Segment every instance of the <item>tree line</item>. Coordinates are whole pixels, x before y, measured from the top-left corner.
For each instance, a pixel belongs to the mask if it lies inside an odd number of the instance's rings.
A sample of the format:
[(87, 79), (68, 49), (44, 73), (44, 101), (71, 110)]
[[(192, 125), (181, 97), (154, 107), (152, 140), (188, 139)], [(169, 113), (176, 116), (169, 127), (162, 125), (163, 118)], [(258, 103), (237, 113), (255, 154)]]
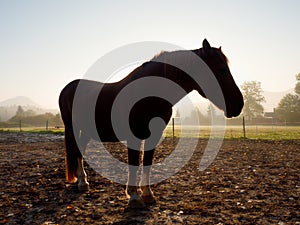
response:
[[(278, 105), (274, 108), (274, 112), (272, 112), (266, 117), (263, 105), (265, 99), (262, 93), (261, 83), (257, 81), (252, 81), (244, 82), (241, 88), (242, 93), (244, 98), (244, 105), (242, 113), (239, 117), (228, 120), (229, 124), (241, 124), (241, 117), (244, 117), (246, 121), (255, 123), (258, 122), (267, 123), (276, 121), (283, 122), (291, 123), (300, 122), (300, 73), (296, 75), (296, 84), (294, 90), (295, 94), (288, 94), (283, 97), (280, 101)], [(196, 120), (201, 121), (202, 124), (206, 124), (210, 123), (212, 116), (216, 120), (220, 115), (216, 114), (216, 110), (214, 105), (210, 104), (206, 114), (203, 114), (197, 109), (191, 112), (190, 116), (185, 119), (188, 124), (194, 124)]]
[[(242, 114), (246, 120), (250, 121), (254, 119), (261, 118), (263, 117), (264, 109), (262, 103), (266, 101), (262, 94), (261, 83), (256, 81), (251, 81), (249, 82), (245, 82), (242, 86), (242, 90), (244, 98), (244, 106)], [(294, 90), (295, 94), (288, 94), (283, 97), (280, 101), (278, 105), (274, 110), (273, 114), (273, 118), (279, 121), (292, 123), (293, 122), (300, 122), (300, 73), (296, 75), (296, 84)]]
[(63, 124), (61, 117), (59, 113), (57, 114), (47, 113), (35, 115), (37, 114), (32, 110), (25, 110), (21, 107), (23, 106), (18, 106), (16, 113), (13, 117), (8, 120), (9, 123), (18, 123), (21, 121), (23, 125), (28, 126), (36, 126), (38, 127), (43, 126), (47, 123), (48, 126), (53, 127), (58, 126), (62, 126)]
[(299, 122), (300, 120), (300, 73), (296, 75), (296, 82), (297, 80), (294, 90), (295, 94), (288, 94), (283, 97), (279, 103), (278, 107), (276, 109), (276, 114), (280, 120), (284, 120), (288, 122)]

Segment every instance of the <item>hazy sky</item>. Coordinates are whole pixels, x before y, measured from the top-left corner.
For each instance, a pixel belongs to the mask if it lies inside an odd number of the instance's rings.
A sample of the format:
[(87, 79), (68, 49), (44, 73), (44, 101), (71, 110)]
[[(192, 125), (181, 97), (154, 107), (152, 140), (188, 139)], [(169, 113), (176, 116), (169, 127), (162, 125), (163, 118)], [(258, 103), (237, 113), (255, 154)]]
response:
[(47, 107), (56, 108), (58, 96), (61, 89), (71, 80), (82, 77), (89, 67), (98, 59), (106, 53), (120, 46), (140, 41), (160, 41), (172, 43), (188, 49), (193, 49), (201, 47), (202, 39), (207, 38), (213, 46), (221, 46), (230, 61), (230, 66), (234, 77), (238, 84), (248, 81), (256, 80), (262, 82), (262, 88), (267, 91), (284, 91), (295, 86), (295, 74), (300, 73), (300, 1), (278, 1), (274, 0), (256, 1), (187, 1), (76, 1), (72, 0), (30, 1), (0, 0), (0, 26), (1, 30), (0, 41), (0, 101), (16, 96), (23, 95), (29, 97), (41, 105)]

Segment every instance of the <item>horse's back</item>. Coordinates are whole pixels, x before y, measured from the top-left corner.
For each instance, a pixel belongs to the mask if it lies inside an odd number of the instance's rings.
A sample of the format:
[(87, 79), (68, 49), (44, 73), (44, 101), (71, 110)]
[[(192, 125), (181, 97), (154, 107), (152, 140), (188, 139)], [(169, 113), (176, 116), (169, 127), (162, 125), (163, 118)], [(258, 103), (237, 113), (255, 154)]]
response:
[[(62, 118), (65, 123), (71, 119), (72, 111), (73, 104), (75, 96), (79, 99), (75, 101), (79, 101), (82, 99), (89, 99), (89, 95), (93, 95), (93, 93), (97, 93), (97, 89), (98, 91), (104, 83), (89, 80), (81, 79), (76, 79), (67, 84), (62, 90), (59, 97), (59, 105), (61, 113)], [(78, 92), (78, 94), (75, 93)]]
[[(166, 101), (155, 97), (149, 97), (142, 99), (136, 103), (130, 111), (129, 117), (124, 111), (127, 107), (128, 101), (123, 101), (114, 105), (116, 98), (122, 89), (123, 86), (119, 82), (113, 83), (104, 83), (82, 79), (80, 80), (75, 80), (66, 85), (64, 89), (61, 92), (59, 102), (62, 118), (66, 126), (71, 127), (75, 124), (82, 132), (88, 132), (91, 128), (96, 126), (97, 132), (102, 141), (108, 141), (127, 140), (129, 134), (126, 131), (125, 127), (129, 125), (131, 130), (135, 136), (141, 139), (145, 139), (152, 133), (149, 129), (149, 124), (152, 118), (159, 117), (163, 119), (167, 125), (172, 113), (172, 105)], [(113, 118), (115, 126), (117, 123), (118, 138), (116, 136), (114, 127), (112, 123), (112, 115), (113, 107), (116, 107), (115, 113)], [(162, 132), (163, 128), (162, 129), (156, 132)]]

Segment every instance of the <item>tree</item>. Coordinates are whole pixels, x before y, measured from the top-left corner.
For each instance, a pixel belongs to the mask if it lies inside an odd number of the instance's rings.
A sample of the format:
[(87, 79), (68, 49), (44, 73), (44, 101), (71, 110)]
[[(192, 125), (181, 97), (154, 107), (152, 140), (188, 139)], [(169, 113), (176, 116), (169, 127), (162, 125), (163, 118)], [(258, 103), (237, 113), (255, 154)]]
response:
[(36, 114), (34, 110), (28, 109), (30, 110), (26, 110), (24, 113), (26, 117), (33, 116), (37, 115)]
[(289, 122), (298, 122), (300, 118), (300, 96), (291, 94), (287, 94), (280, 101), (276, 110), (276, 115), (279, 120)]
[(246, 82), (241, 86), (242, 90), (244, 99), (244, 103), (243, 114), (247, 120), (251, 120), (256, 117), (261, 117), (263, 113), (264, 109), (261, 102), (265, 102), (265, 98), (262, 94), (261, 83), (256, 81), (249, 81), (251, 82)]
[(54, 116), (52, 123), (53, 121), (54, 125), (62, 125), (63, 123), (61, 117), (61, 116), (59, 113), (55, 115), (55, 118)]
[(300, 74), (299, 72), (296, 76), (296, 78), (297, 82), (294, 90), (296, 91), (294, 92), (300, 96)]
[[(43, 114), (27, 116), (20, 117), (16, 115), (9, 120), (9, 122), (19, 122), (21, 118), (23, 124), (33, 126), (45, 126), (46, 122), (48, 121), (49, 126), (54, 126), (61, 125), (63, 124), (60, 114), (53, 115), (52, 113), (45, 113)], [(26, 114), (27, 110), (25, 113)]]
[(185, 123), (185, 124), (196, 125), (205, 121), (205, 117), (200, 111), (198, 108), (194, 108), (190, 113), (190, 115), (184, 119)]
[(16, 115), (14, 116), (19, 117), (24, 117), (25, 116), (25, 112), (21, 106), (18, 106), (18, 108), (16, 112)]
[(210, 103), (207, 110), (207, 116), (209, 120), (210, 120), (216, 116), (216, 110), (215, 106), (211, 103)]
[(276, 109), (276, 115), (279, 120), (289, 122), (299, 122), (300, 118), (300, 74), (299, 72), (296, 76), (296, 78), (297, 82), (294, 89), (296, 94), (288, 94), (283, 97), (279, 103)]

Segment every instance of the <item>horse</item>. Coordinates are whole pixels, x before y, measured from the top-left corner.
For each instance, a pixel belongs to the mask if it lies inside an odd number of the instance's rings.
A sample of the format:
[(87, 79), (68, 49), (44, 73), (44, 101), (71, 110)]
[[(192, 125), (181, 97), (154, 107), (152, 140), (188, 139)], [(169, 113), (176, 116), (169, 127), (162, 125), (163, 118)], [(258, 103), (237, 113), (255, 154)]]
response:
[[(203, 97), (208, 99), (223, 111), (225, 116), (229, 118), (238, 116), (240, 114), (244, 104), (243, 97), (231, 74), (228, 64), (228, 60), (220, 48), (211, 47), (208, 41), (204, 38), (201, 48), (192, 50), (182, 50), (166, 52), (162, 52), (135, 69), (126, 77), (116, 82), (110, 83), (103, 83), (95, 81), (83, 79), (78, 79), (71, 82), (64, 87), (59, 96), (59, 105), (63, 122), (65, 126), (65, 149), (66, 177), (67, 181), (73, 183), (78, 182), (78, 190), (85, 191), (89, 189), (89, 185), (83, 163), (84, 158), (81, 149), (85, 149), (88, 143), (93, 137), (88, 131), (90, 124), (88, 123), (80, 122), (81, 118), (90, 117), (83, 112), (88, 105), (83, 105), (93, 99), (95, 99), (94, 112), (94, 121), (97, 133), (102, 142), (117, 142), (123, 140), (127, 141), (128, 157), (128, 180), (125, 191), (129, 199), (128, 206), (134, 208), (143, 208), (147, 204), (155, 203), (155, 198), (150, 185), (150, 170), (152, 163), (156, 145), (158, 144), (164, 130), (172, 115), (172, 107), (187, 94), (195, 90)], [(148, 96), (137, 102), (130, 110), (130, 115), (122, 116), (122, 107), (126, 106), (127, 102), (122, 102), (119, 108), (118, 118), (115, 122), (111, 120), (111, 116), (116, 98), (126, 87), (143, 78), (147, 78), (151, 79), (151, 77), (168, 79), (183, 89), (185, 91), (171, 93), (171, 101), (161, 98), (153, 96)], [(211, 73), (202, 74), (200, 69), (194, 68), (195, 72), (201, 72), (196, 76), (205, 77), (211, 75), (217, 82), (221, 90), (224, 99), (221, 101), (205, 93), (209, 91), (215, 92), (206, 88), (207, 84), (197, 82), (183, 70), (167, 63), (160, 59), (170, 58), (182, 53), (188, 53), (197, 56), (209, 69)], [(143, 184), (136, 184), (138, 167), (140, 166), (140, 147), (144, 139), (144, 149), (142, 163), (143, 170), (142, 175)], [(81, 103), (75, 111), (73, 104), (77, 89), (80, 85), (84, 86), (84, 91), (80, 92)], [(153, 118), (159, 118), (164, 122), (163, 125), (156, 126), (154, 130), (150, 130), (149, 124)], [(130, 139), (127, 132), (122, 132), (122, 126), (123, 122), (129, 124), (130, 128), (136, 139)], [(189, 68), (192, 67), (189, 57), (177, 57), (177, 61)], [(157, 86), (159, 82), (149, 82), (148, 86), (149, 90), (153, 89)], [(119, 124), (119, 130), (114, 129), (113, 122)], [(169, 87), (165, 86), (162, 91), (169, 93)], [(139, 95), (139, 90), (137, 90), (130, 95)], [(151, 140), (147, 139), (150, 135), (154, 136)], [(139, 185), (141, 185), (141, 194), (139, 194)], [(76, 141), (80, 139), (80, 146)]]

